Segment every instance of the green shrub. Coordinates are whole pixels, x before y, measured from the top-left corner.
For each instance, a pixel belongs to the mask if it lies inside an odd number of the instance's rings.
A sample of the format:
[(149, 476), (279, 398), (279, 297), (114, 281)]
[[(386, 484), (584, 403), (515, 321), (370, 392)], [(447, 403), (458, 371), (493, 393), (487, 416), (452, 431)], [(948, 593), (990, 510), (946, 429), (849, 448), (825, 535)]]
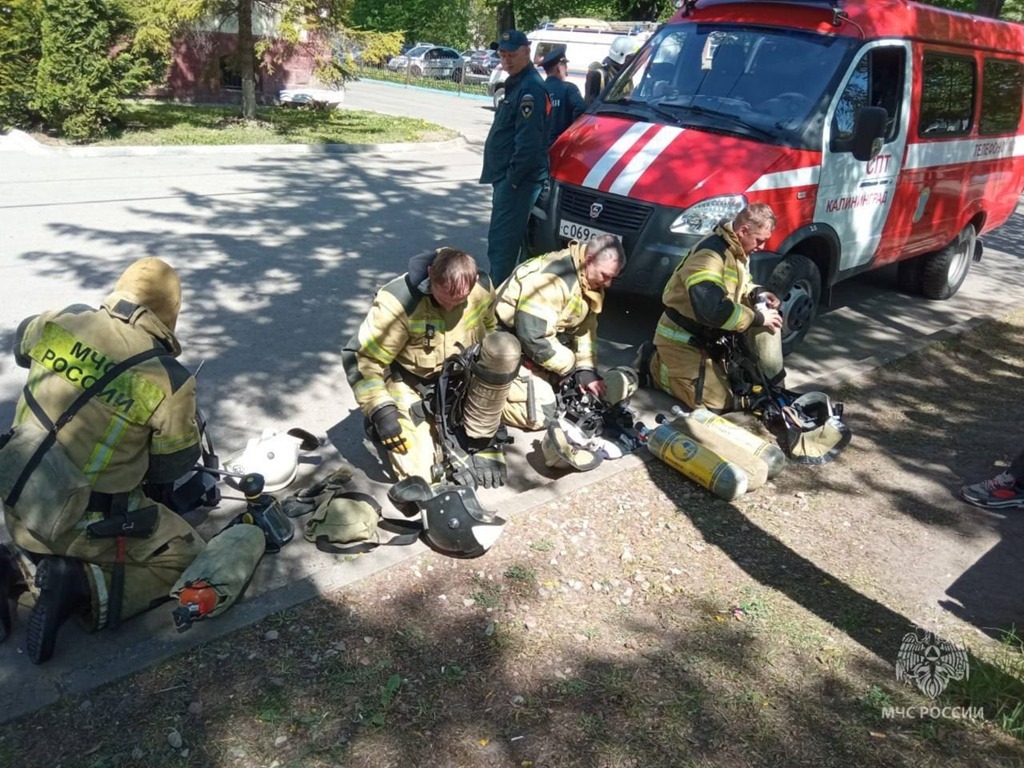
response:
[(41, 5), (40, 0), (8, 0), (0, 6), (0, 131), (13, 127), (28, 128), (38, 120), (30, 105), (33, 97), (37, 66), (41, 55), (40, 42)]
[(119, 124), (124, 109), (122, 98), (141, 92), (162, 74), (158, 57), (136, 53), (132, 47), (133, 26), (125, 7), (115, 0), (42, 0), (41, 56), (35, 78), (35, 92), (32, 104), (47, 128), (76, 141), (100, 136)]

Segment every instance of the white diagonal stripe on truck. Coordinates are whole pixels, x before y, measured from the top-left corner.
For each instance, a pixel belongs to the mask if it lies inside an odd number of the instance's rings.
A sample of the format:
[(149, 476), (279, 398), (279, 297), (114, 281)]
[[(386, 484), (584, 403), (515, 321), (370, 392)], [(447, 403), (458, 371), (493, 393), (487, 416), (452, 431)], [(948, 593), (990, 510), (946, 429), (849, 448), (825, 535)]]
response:
[(818, 183), (820, 172), (820, 166), (808, 166), (808, 167), (765, 174), (759, 177), (746, 191), (751, 192), (813, 185)]
[(602, 156), (589, 172), (583, 181), (582, 186), (596, 189), (619, 160), (647, 131), (655, 127), (652, 123), (638, 123), (631, 126)]
[(650, 140), (629, 162), (610, 187), (608, 192), (625, 196), (628, 195), (634, 185), (666, 148), (685, 130), (677, 127), (663, 126)]

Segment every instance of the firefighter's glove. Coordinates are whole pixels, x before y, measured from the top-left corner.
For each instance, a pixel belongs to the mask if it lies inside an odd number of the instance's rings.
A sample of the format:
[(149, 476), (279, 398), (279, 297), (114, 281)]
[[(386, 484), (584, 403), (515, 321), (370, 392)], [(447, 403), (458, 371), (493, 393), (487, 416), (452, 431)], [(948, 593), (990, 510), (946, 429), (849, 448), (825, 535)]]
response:
[(580, 368), (573, 371), (570, 375), (575, 386), (585, 389), (589, 389), (592, 384), (602, 380), (595, 370), (587, 368)]
[(594, 369), (588, 368), (577, 368), (563, 381), (568, 384), (570, 389), (576, 391), (582, 391), (599, 398), (603, 398), (606, 393), (606, 388), (603, 380)]
[(453, 445), (449, 445), (446, 451), (446, 473), (454, 484), (467, 486), (475, 489), (477, 485), (477, 479), (474, 473), (473, 461), (471, 455), (460, 447)]
[(507, 480), (507, 467), (504, 452), (504, 445), (498, 444), (484, 449), (472, 455), (472, 470), (479, 486), (486, 488), (495, 488), (504, 486)]
[(407, 453), (408, 447), (407, 442), (402, 433), (402, 429), (399, 419), (399, 413), (397, 407), (390, 403), (379, 408), (370, 416), (378, 438), (383, 446), (389, 451), (401, 454)]

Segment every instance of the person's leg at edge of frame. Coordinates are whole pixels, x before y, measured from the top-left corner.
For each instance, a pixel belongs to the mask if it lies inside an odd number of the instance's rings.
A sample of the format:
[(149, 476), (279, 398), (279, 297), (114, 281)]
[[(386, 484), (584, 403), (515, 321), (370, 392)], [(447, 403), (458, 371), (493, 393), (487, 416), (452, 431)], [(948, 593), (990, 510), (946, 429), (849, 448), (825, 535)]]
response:
[(1013, 461), (1008, 469), (1001, 473), (978, 483), (962, 486), (960, 493), (962, 499), (973, 505), (989, 509), (1024, 509), (1024, 450)]

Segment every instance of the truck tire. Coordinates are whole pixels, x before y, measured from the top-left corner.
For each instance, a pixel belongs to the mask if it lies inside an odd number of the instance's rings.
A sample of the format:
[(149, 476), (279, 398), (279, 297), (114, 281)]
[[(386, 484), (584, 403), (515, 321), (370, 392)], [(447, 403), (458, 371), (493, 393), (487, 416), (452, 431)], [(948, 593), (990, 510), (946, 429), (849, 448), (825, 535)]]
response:
[(965, 279), (969, 270), (975, 247), (976, 233), (973, 225), (968, 224), (964, 228), (950, 244), (938, 251), (924, 257), (922, 271), (921, 290), (925, 297), (935, 300), (946, 300), (955, 294)]
[(821, 274), (815, 263), (805, 256), (798, 254), (789, 254), (775, 267), (769, 280), (767, 288), (780, 299), (780, 310), (783, 316), (782, 337), (783, 354), (787, 354), (795, 348), (808, 332), (818, 311), (821, 293)]
[(919, 256), (897, 262), (897, 278), (898, 290), (903, 293), (915, 296), (921, 294), (921, 289), (924, 261), (924, 257)]
[(505, 91), (503, 86), (498, 86), (495, 90), (493, 94), (493, 106), (496, 111), (504, 98)]

